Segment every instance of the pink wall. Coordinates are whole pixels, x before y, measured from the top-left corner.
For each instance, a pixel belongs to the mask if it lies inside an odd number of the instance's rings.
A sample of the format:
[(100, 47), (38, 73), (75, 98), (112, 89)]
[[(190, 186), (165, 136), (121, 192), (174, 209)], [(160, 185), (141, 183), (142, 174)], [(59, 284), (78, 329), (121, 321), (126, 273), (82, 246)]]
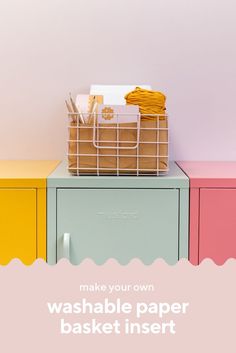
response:
[(213, 0), (148, 0), (144, 1), (130, 0), (43, 0), (2, 0), (0, 4), (0, 44), (1, 48), (0, 61), (0, 159), (29, 158), (64, 158), (66, 151), (66, 119), (64, 105), (64, 99), (70, 90), (74, 93), (88, 89), (91, 83), (107, 83), (116, 84), (142, 82), (152, 84), (153, 88), (161, 90), (167, 94), (171, 126), (171, 158), (176, 159), (191, 159), (236, 160), (236, 113), (235, 94), (236, 72), (236, 49), (235, 45), (236, 29), (235, 15), (236, 5), (234, 0), (217, 1)]

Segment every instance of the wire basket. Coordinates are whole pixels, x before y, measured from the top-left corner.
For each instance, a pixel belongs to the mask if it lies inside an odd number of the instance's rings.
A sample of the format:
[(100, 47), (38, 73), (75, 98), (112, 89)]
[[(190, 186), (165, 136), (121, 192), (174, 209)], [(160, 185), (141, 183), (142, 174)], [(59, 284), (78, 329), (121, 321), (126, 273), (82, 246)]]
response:
[(98, 113), (93, 114), (93, 123), (80, 124), (79, 116), (74, 113), (68, 113), (69, 124), (68, 127), (69, 131), (68, 150), (68, 169), (71, 174), (76, 175), (105, 175), (148, 176), (153, 175), (157, 176), (166, 175), (169, 169), (168, 144), (168, 116), (165, 114), (158, 114), (138, 115), (137, 122), (123, 123), (126, 114), (116, 114), (116, 123), (108, 124), (99, 123)]

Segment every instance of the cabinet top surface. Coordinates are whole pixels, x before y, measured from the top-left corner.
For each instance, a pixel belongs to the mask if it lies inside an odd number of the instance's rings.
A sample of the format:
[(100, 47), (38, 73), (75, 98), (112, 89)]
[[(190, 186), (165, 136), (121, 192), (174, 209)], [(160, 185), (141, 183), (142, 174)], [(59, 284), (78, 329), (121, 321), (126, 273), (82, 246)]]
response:
[(48, 186), (55, 187), (107, 187), (107, 188), (111, 187), (128, 188), (137, 187), (146, 188), (151, 187), (182, 188), (180, 187), (187, 188), (189, 185), (189, 181), (187, 177), (181, 169), (177, 166), (175, 162), (170, 162), (170, 170), (166, 176), (162, 176), (158, 177), (154, 176), (147, 176), (149, 177), (141, 176), (140, 177), (134, 176), (74, 176), (69, 173), (67, 169), (67, 162), (63, 161), (48, 178)]
[(11, 160), (0, 160), (0, 186), (7, 186), (8, 183), (10, 187), (13, 182), (16, 187), (17, 181), (21, 183), (28, 180), (41, 180), (39, 179), (45, 180), (51, 172), (55, 169), (59, 162), (60, 161), (40, 161), (26, 160), (22, 161), (18, 160), (17, 161)]
[(194, 161), (188, 162), (182, 161), (177, 163), (187, 175), (190, 179), (190, 186), (193, 187), (236, 187), (236, 162), (223, 162), (209, 161), (211, 162), (206, 161), (202, 162)]

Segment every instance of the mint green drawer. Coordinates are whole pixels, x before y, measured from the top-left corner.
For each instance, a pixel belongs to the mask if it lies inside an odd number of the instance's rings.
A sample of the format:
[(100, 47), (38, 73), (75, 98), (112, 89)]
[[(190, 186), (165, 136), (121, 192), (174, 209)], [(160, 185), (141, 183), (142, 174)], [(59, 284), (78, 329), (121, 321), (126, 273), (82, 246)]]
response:
[(179, 167), (171, 161), (169, 176), (159, 177), (93, 177), (85, 176), (72, 177), (68, 173), (64, 162), (47, 178), (47, 260), (49, 264), (54, 264), (63, 257), (69, 258), (73, 264), (79, 264), (83, 259), (90, 258), (98, 264), (104, 263), (107, 259), (115, 258), (122, 264), (126, 264), (134, 258), (138, 258), (146, 264), (150, 264), (159, 257), (171, 264), (176, 263), (179, 258), (188, 258), (188, 226), (189, 204), (189, 180)]
[[(57, 194), (57, 202), (58, 206), (57, 217), (57, 260), (67, 255), (73, 264), (79, 264), (84, 258), (92, 258), (98, 265), (103, 263), (110, 258), (116, 258), (121, 264), (126, 264), (133, 258), (138, 258), (148, 264), (160, 256), (170, 263), (175, 263), (178, 259), (178, 214), (179, 192), (175, 189), (108, 189), (58, 189)], [(69, 234), (69, 250), (64, 243), (64, 234)]]

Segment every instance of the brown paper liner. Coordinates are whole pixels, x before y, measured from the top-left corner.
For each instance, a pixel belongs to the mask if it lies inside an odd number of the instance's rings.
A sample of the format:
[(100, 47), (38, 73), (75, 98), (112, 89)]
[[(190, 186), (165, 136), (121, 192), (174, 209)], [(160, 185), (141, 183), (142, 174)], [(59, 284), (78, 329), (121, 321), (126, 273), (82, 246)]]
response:
[[(140, 133), (140, 142), (138, 148), (130, 149), (130, 147), (134, 147), (137, 143), (137, 123), (119, 124), (119, 132), (116, 125), (110, 124), (108, 125), (100, 124), (98, 129), (96, 129), (98, 147), (108, 147), (106, 148), (96, 148), (93, 144), (93, 125), (81, 125), (77, 128), (77, 121), (73, 120), (70, 125), (69, 132), (69, 144), (68, 148), (69, 152), (68, 160), (70, 173), (80, 175), (114, 175), (131, 174), (135, 175), (150, 174), (158, 174), (158, 170), (166, 171), (168, 167), (168, 143), (168, 130), (156, 130), (156, 128), (168, 128), (167, 118), (158, 118), (151, 120), (141, 120)], [(118, 150), (110, 148), (119, 146)], [(151, 130), (145, 130), (146, 127)], [(114, 129), (106, 128), (113, 127)]]

